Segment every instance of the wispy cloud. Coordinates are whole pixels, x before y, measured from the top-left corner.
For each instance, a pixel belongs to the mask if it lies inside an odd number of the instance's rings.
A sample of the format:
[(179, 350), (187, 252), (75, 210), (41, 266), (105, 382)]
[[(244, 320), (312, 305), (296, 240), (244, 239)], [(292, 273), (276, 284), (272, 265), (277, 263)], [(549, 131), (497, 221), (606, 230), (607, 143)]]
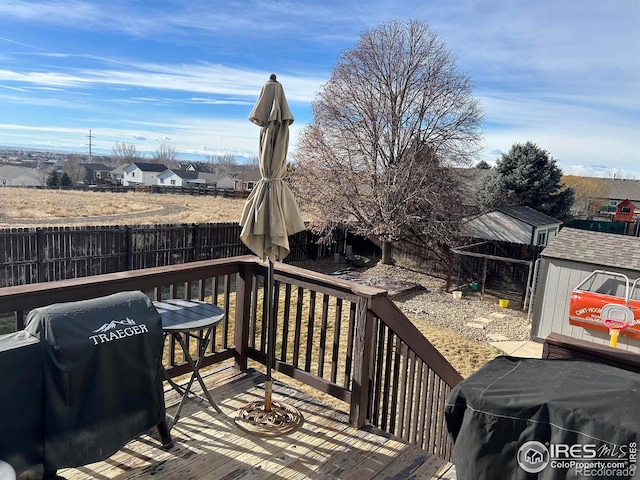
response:
[[(34, 71), (20, 72), (7, 69), (0, 69), (0, 80), (14, 82), (19, 85), (57, 87), (94, 88), (102, 88), (106, 86), (131, 87), (140, 87), (159, 90), (169, 90), (216, 95), (229, 95), (237, 97), (254, 98), (261, 85), (268, 79), (270, 72), (235, 68), (222, 65), (205, 63), (201, 64), (175, 64), (141, 63), (121, 61), (123, 69), (68, 69), (69, 74), (56, 71)], [(310, 102), (325, 79), (314, 77), (303, 77), (285, 73), (278, 76), (279, 80), (287, 86), (287, 96), (291, 101)], [(237, 98), (231, 102), (238, 103)]]
[[(311, 118), (311, 103), (343, 50), (354, 47), (361, 32), (391, 19), (427, 21), (475, 84), (477, 94), (485, 108), (485, 152), (507, 151), (513, 143), (531, 140), (548, 150), (566, 168), (587, 168), (591, 165), (617, 165), (626, 170), (639, 170), (640, 58), (636, 52), (640, 43), (640, 3), (636, 0), (617, 0), (614, 5), (600, 0), (476, 1), (355, 0), (350, 2), (239, 0), (216, 3), (159, 1), (155, 2), (68, 0), (0, 1), (0, 123), (24, 127), (51, 124), (79, 126), (76, 132), (0, 128), (0, 135), (27, 141), (31, 135), (48, 142), (68, 136), (69, 143), (82, 144), (85, 128), (95, 128), (105, 149), (117, 141), (133, 141), (130, 132), (145, 138), (149, 149), (166, 136), (181, 151), (256, 153), (256, 131), (246, 118), (260, 88), (272, 72), (278, 74), (297, 120), (292, 129), (293, 149), (297, 134)], [(486, 159), (496, 159), (493, 153), (485, 153)]]

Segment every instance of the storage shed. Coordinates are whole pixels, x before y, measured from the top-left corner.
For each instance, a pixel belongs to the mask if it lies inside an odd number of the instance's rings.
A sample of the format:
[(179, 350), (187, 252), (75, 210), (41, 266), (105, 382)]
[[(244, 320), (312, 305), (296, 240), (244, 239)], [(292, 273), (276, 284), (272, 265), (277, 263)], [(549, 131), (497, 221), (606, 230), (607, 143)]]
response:
[[(569, 304), (572, 290), (595, 270), (604, 270), (624, 274), (632, 281), (640, 277), (640, 238), (593, 231), (582, 230), (564, 227), (553, 242), (541, 252), (531, 307), (532, 330), (531, 337), (535, 340), (544, 340), (552, 331), (575, 338), (609, 345), (609, 335), (605, 332), (569, 325)], [(640, 353), (640, 341), (620, 335), (617, 347), (621, 349)]]
[(523, 206), (514, 206), (512, 207), (501, 207), (491, 211), (485, 212), (464, 220), (462, 227), (463, 234), (473, 238), (499, 241), (529, 245), (547, 245), (556, 235), (563, 222), (529, 207)]

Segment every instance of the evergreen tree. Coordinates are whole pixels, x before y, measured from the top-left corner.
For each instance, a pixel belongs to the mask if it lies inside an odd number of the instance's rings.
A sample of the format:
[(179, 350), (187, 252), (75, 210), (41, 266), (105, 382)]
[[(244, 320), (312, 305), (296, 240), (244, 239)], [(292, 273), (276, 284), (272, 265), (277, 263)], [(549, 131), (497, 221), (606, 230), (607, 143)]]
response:
[(72, 186), (73, 186), (73, 183), (69, 175), (66, 172), (61, 175), (59, 182), (59, 185), (63, 187)]
[(59, 185), (59, 177), (57, 171), (53, 170), (49, 175), (46, 180), (46, 184), (48, 188), (57, 188)]
[(523, 144), (514, 144), (508, 153), (502, 155), (496, 163), (496, 167), (488, 177), (479, 195), (484, 208), (494, 208), (504, 206), (527, 206), (558, 219), (565, 221), (571, 218), (570, 210), (574, 201), (574, 190), (566, 187), (562, 183), (562, 172), (548, 152), (540, 148), (534, 142), (527, 142)]

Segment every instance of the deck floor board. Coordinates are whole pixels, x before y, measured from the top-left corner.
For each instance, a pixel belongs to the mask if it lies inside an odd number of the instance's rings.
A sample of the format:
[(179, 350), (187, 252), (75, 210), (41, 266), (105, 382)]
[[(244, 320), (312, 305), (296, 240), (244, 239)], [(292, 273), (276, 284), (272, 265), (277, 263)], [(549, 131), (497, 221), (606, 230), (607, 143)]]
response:
[[(273, 480), (334, 479), (364, 480), (381, 479), (455, 479), (455, 470), (452, 465), (422, 450), (387, 435), (382, 435), (373, 428), (358, 430), (348, 426), (348, 415), (280, 382), (274, 381), (274, 401), (281, 400), (299, 409), (304, 417), (303, 425), (288, 435), (268, 438), (252, 435), (239, 428), (234, 421), (234, 413), (246, 403), (264, 398), (264, 375), (254, 370), (239, 372), (228, 366), (203, 372), (205, 381), (214, 399), (225, 414), (221, 416), (205, 403), (189, 401), (185, 405), (182, 416), (171, 432), (176, 446), (166, 452), (161, 447), (155, 428), (133, 440), (107, 460), (73, 469), (59, 470), (59, 475), (69, 480), (132, 480), (136, 479), (171, 480), (201, 480), (212, 479)], [(172, 390), (165, 393), (169, 413), (173, 411), (179, 396)], [(20, 475), (19, 480), (40, 480), (41, 470), (33, 469)]]

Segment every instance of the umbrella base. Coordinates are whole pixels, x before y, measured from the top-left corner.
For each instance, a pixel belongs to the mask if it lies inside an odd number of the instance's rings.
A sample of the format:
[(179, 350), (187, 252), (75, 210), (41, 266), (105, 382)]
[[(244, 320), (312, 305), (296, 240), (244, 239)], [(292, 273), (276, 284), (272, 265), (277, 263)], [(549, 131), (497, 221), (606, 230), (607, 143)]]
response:
[(297, 408), (282, 402), (272, 401), (270, 412), (265, 411), (265, 401), (261, 400), (246, 404), (237, 411), (235, 417), (235, 421), (239, 428), (251, 434), (259, 436), (278, 436), (291, 433), (303, 424), (304, 418)]

